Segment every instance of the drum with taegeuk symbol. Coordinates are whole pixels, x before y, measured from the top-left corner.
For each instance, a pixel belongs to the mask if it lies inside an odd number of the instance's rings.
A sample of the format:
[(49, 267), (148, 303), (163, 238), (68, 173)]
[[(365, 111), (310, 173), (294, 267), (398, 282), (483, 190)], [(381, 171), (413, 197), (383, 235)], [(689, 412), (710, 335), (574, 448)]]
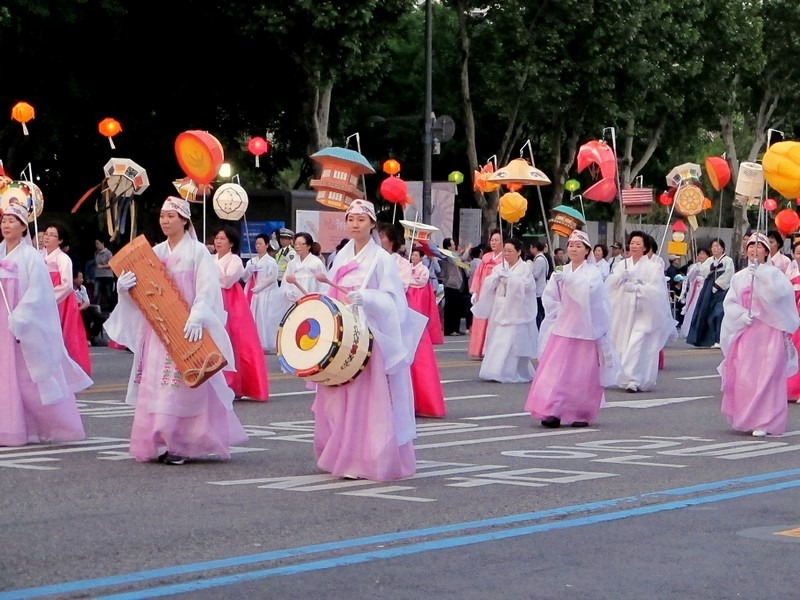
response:
[(329, 386), (343, 385), (357, 377), (365, 367), (371, 354), (373, 337), (368, 328), (363, 328), (351, 309), (340, 301), (321, 294), (309, 294), (299, 299), (286, 313), (280, 323), (277, 336), (277, 356), (283, 370), (310, 381)]

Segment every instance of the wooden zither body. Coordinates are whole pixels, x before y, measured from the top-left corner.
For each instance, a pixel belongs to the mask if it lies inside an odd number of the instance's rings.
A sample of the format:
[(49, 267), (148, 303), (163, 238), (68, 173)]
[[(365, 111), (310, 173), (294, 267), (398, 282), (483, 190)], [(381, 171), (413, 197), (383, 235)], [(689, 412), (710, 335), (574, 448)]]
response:
[(140, 235), (125, 246), (108, 262), (117, 277), (124, 271), (131, 271), (136, 275), (137, 283), (130, 291), (130, 295), (164, 345), (188, 387), (197, 387), (226, 366), (227, 362), (212, 338), (205, 329), (202, 338), (194, 343), (185, 339), (183, 328), (189, 316), (189, 306), (144, 235)]

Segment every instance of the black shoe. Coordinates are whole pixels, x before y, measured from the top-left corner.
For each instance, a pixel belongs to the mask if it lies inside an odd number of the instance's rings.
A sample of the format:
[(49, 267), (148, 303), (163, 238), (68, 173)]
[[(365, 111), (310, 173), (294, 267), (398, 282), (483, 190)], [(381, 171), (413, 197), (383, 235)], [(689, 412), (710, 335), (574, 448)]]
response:
[(588, 422), (582, 421), (576, 421), (571, 424), (572, 427), (579, 428), (588, 427)]
[(187, 459), (184, 457), (177, 455), (171, 454), (167, 451), (158, 457), (158, 462), (163, 464), (174, 465), (182, 465), (186, 463)]
[(541, 425), (547, 428), (556, 428), (560, 427), (561, 422), (559, 418), (554, 416), (549, 416), (542, 420), (541, 421)]

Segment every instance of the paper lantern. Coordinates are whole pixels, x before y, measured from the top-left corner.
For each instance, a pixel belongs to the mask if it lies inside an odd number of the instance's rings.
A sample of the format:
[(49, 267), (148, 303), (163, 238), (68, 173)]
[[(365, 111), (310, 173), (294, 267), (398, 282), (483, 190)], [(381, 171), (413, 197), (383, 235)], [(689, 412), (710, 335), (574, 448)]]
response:
[(364, 156), (355, 150), (337, 147), (329, 147), (321, 150), (309, 157), (321, 166), (321, 173), (319, 179), (311, 179), (310, 186), (317, 192), (316, 201), (323, 205), (342, 210), (346, 210), (352, 200), (365, 197), (358, 185), (361, 176), (368, 173), (374, 173), (374, 169)]
[(396, 175), (401, 171), (401, 167), (399, 162), (393, 159), (387, 159), (383, 164), (382, 169), (385, 174), (392, 176)]
[(499, 184), (489, 182), (487, 180), (494, 172), (494, 165), (490, 160), (478, 171), (473, 171), (473, 190), (483, 193), (489, 193), (495, 191), (499, 188)]
[(800, 218), (794, 209), (784, 209), (776, 214), (774, 221), (776, 228), (782, 236), (786, 237), (797, 230), (800, 225)]
[(730, 168), (726, 160), (720, 157), (709, 157), (705, 159), (705, 167), (708, 178), (713, 188), (718, 192), (730, 182), (731, 176)]
[(98, 125), (98, 129), (101, 135), (107, 136), (111, 149), (116, 149), (112, 139), (113, 137), (122, 131), (121, 123), (112, 118), (104, 118)]
[(572, 193), (580, 189), (580, 183), (575, 179), (568, 179), (564, 185), (564, 189), (569, 192)]
[(212, 200), (213, 208), (217, 216), (221, 219), (234, 221), (238, 221), (244, 216), (248, 206), (248, 195), (242, 186), (234, 183), (227, 183), (220, 186), (214, 194)]
[(393, 203), (404, 203), (408, 194), (407, 185), (403, 180), (397, 177), (388, 177), (382, 181), (379, 190), (382, 197), (386, 200)]
[(261, 137), (252, 137), (249, 141), (247, 147), (249, 152), (255, 156), (255, 166), (260, 168), (259, 159), (260, 155), (268, 153), (270, 149), (270, 145), (268, 141)]
[(661, 193), (663, 194), (660, 194), (658, 199), (659, 203), (665, 206), (670, 206), (672, 203), (673, 198), (672, 197), (669, 193), (665, 192)]
[(711, 209), (713, 205), (711, 200), (708, 198), (704, 198), (702, 202), (702, 210), (707, 210)]
[(508, 192), (499, 199), (498, 209), (501, 218), (510, 223), (516, 223), (526, 214), (527, 208), (527, 202), (526, 198), (517, 192)]
[(179, 134), (175, 142), (175, 148), (176, 156), (181, 167), (187, 176), (199, 184), (209, 184), (216, 176), (224, 160), (224, 154), (222, 146), (216, 137), (205, 131), (191, 130)]
[(464, 176), (462, 172), (458, 171), (452, 171), (448, 176), (448, 181), (455, 183), (457, 185), (461, 184), (464, 180)]
[(35, 117), (35, 112), (33, 106), (25, 102), (19, 102), (13, 106), (11, 114), (12, 119), (21, 123), (24, 135), (29, 135), (29, 132), (26, 123)]
[(586, 223), (581, 213), (570, 207), (562, 205), (552, 208), (552, 217), (549, 221), (550, 226), (552, 231), (558, 236), (568, 238), (574, 229), (578, 229)]
[(777, 208), (777, 204), (776, 200), (769, 198), (763, 202), (763, 206), (765, 210), (769, 211), (773, 211)]
[(688, 217), (699, 214), (703, 209), (703, 202), (705, 198), (702, 191), (698, 186), (691, 184), (685, 184), (678, 187), (674, 196), (675, 210), (678, 214)]
[(784, 141), (771, 145), (763, 157), (762, 164), (764, 178), (769, 185), (785, 197), (790, 198), (800, 196), (800, 142)]

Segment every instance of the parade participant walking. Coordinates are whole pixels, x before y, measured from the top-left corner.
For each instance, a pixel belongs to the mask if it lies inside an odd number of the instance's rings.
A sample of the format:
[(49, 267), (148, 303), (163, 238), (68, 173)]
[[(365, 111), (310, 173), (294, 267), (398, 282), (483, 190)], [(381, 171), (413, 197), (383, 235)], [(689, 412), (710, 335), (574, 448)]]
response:
[(784, 244), (784, 239), (778, 231), (774, 230), (770, 230), (767, 235), (770, 245), (768, 262), (773, 266), (777, 268), (782, 272), (786, 273), (789, 269), (791, 265), (791, 259), (782, 253), (782, 249)]
[(58, 312), (47, 270), (28, 235), (28, 212), (24, 207), (12, 204), (6, 208), (0, 220), (0, 230), (3, 240), (0, 244), (0, 377), (0, 411), (4, 417), (0, 421), (0, 446), (22, 446), (27, 444), (78, 441), (86, 438), (74, 393), (91, 386), (93, 382), (67, 354), (62, 338)]
[[(443, 327), (445, 336), (458, 336), (463, 335), (461, 328), (461, 321), (464, 315), (464, 294), (468, 277), (464, 270), (449, 258), (442, 258), (440, 262), (440, 271), (439, 278), (444, 287)], [(453, 238), (444, 238), (443, 243), (443, 248), (455, 253), (459, 251)]]
[[(479, 301), (484, 283), (495, 267), (503, 262), (503, 246), (501, 234), (499, 228), (491, 231), (489, 242), (489, 251), (485, 251), (481, 258), (481, 262), (473, 274), (470, 290), (471, 294), (471, 303), (473, 308)], [(482, 359), (487, 327), (486, 319), (479, 318), (473, 310), (473, 317), (470, 329), (470, 338), (468, 350), (469, 356), (474, 359)]]
[(283, 277), (290, 261), (294, 258), (295, 254), (293, 243), (294, 243), (294, 232), (287, 228), (280, 228), (278, 238), (279, 248), (275, 255), (278, 268), (278, 284), (282, 284)]
[(72, 261), (68, 255), (62, 251), (60, 247), (65, 241), (65, 234), (62, 226), (55, 224), (50, 224), (45, 228), (43, 241), (44, 247), (43, 253), (53, 287), (58, 308), (62, 331), (64, 344), (70, 357), (81, 366), (87, 375), (91, 375), (91, 361), (87, 343), (87, 334), (72, 286), (73, 274), (73, 266)]
[(513, 238), (505, 243), (503, 252), (504, 263), (494, 268), (483, 284), (478, 302), (472, 309), (475, 317), (487, 319), (486, 340), (483, 351), (484, 356), (479, 375), (481, 379), (506, 383), (530, 382), (535, 372), (531, 361), (537, 357), (537, 332), (536, 325), (537, 305), (535, 297), (535, 282), (529, 266), (521, 260), (522, 244), (520, 240)]
[[(786, 274), (793, 287), (795, 296), (795, 302), (799, 315), (800, 313), (800, 242), (795, 242), (792, 249), (794, 257)], [(787, 395), (789, 402), (800, 400), (800, 371), (787, 379)], [(800, 327), (792, 333), (791, 339), (796, 351), (800, 354)]]
[(371, 201), (353, 200), (344, 215), (351, 240), (338, 252), (329, 276), (336, 287), (331, 287), (330, 295), (344, 302), (363, 315), (374, 337), (371, 355), (363, 371), (349, 383), (337, 387), (318, 385), (312, 408), (314, 415), (314, 448), (318, 466), (325, 471), (348, 478), (363, 478), (378, 481), (390, 481), (413, 475), (417, 469), (413, 441), (416, 436), (410, 369), (420, 337), (425, 327), (425, 319), (414, 311), (409, 310), (402, 284), (397, 274), (395, 260), (378, 245), (370, 234), (376, 226), (375, 210)]
[(724, 358), (718, 369), (722, 378), (722, 412), (735, 430), (752, 432), (752, 436), (780, 435), (785, 432), (788, 415), (786, 391), (787, 377), (797, 372), (797, 355), (789, 338), (800, 326), (793, 287), (784, 273), (767, 262), (770, 242), (763, 233), (755, 233), (747, 243), (747, 256), (751, 265), (733, 276), (724, 303), (724, 317), (722, 322), (721, 343)]
[(604, 386), (615, 385), (620, 363), (614, 357), (609, 334), (611, 326), (611, 306), (601, 273), (590, 260), (591, 245), (585, 232), (575, 229), (567, 242), (568, 265), (551, 275), (544, 292), (543, 300), (547, 315), (539, 331), (539, 362), (524, 408), (547, 427), (558, 427), (563, 424), (584, 428), (594, 422), (605, 398)]
[(264, 234), (258, 234), (255, 240), (255, 248), (257, 255), (250, 258), (245, 268), (242, 278), (246, 283), (245, 293), (257, 330), (262, 349), (266, 353), (275, 353), (278, 324), (284, 313), (279, 310), (281, 303), (278, 298), (280, 293), (277, 283), (277, 263), (268, 253), (268, 236)]
[(236, 371), (225, 371), (226, 380), (237, 398), (246, 397), (253, 400), (268, 401), (269, 391), (267, 370), (256, 326), (242, 287), (239, 282), (244, 274), (243, 262), (237, 253), (239, 248), (239, 235), (230, 225), (216, 230), (214, 240), (216, 252), (214, 256), (217, 272), (222, 290), (223, 305), (227, 315), (226, 329), (232, 345)]
[(537, 329), (541, 328), (541, 324), (545, 317), (545, 311), (542, 298), (549, 275), (549, 263), (544, 253), (545, 244), (538, 239), (530, 244), (530, 249), (532, 258), (529, 264), (535, 281), (536, 289), (537, 315), (536, 321)]
[(611, 271), (611, 266), (608, 259), (608, 248), (603, 244), (596, 244), (593, 249), (593, 253), (595, 258), (595, 265), (600, 272), (603, 282), (607, 278)]
[(301, 232), (295, 235), (294, 244), (295, 255), (288, 264), (283, 278), (284, 282), (282, 289), (285, 295), (287, 308), (306, 294), (319, 293), (326, 294), (327, 286), (316, 279), (317, 274), (325, 275), (327, 271), (325, 265), (319, 257), (311, 253), (313, 238), (309, 233)]
[[(233, 409), (234, 393), (227, 384), (223, 373), (217, 373), (195, 388), (188, 387), (162, 342), (128, 293), (137, 283), (135, 273), (125, 271), (117, 280), (118, 303), (105, 325), (106, 332), (114, 340), (132, 350), (134, 359), (128, 386), (126, 402), (135, 406), (129, 453), (138, 461), (157, 460), (162, 463), (180, 465), (189, 459), (211, 456), (229, 459), (231, 445), (246, 442), (247, 436)], [(221, 288), (213, 257), (203, 243), (197, 241), (188, 201), (178, 197), (168, 197), (161, 207), (159, 224), (167, 240), (152, 248), (190, 307), (189, 317), (184, 327), (185, 338), (193, 342), (202, 338), (205, 329), (213, 339), (227, 361), (229, 370), (236, 364), (224, 321), (226, 316), (223, 305)]]
[(701, 272), (706, 276), (699, 296), (687, 338), (687, 343), (700, 347), (720, 347), (720, 333), (723, 314), (723, 302), (734, 272), (734, 264), (732, 259), (725, 254), (725, 243), (720, 239), (714, 239), (710, 246), (712, 256), (705, 261)]
[(668, 340), (676, 334), (676, 322), (672, 317), (667, 297), (663, 269), (646, 257), (647, 235), (640, 231), (632, 231), (629, 236), (627, 245), (630, 256), (617, 264), (605, 283), (610, 296), (612, 309), (611, 338), (612, 346), (620, 358), (622, 368), (616, 384), (630, 392), (651, 390), (656, 384), (658, 366), (658, 355)]
[(709, 256), (709, 252), (705, 249), (698, 249), (695, 262), (690, 265), (687, 271), (686, 278), (683, 280), (680, 295), (680, 301), (683, 305), (682, 312), (684, 316), (679, 332), (679, 338), (686, 338), (689, 332), (702, 286), (707, 275), (704, 265)]

